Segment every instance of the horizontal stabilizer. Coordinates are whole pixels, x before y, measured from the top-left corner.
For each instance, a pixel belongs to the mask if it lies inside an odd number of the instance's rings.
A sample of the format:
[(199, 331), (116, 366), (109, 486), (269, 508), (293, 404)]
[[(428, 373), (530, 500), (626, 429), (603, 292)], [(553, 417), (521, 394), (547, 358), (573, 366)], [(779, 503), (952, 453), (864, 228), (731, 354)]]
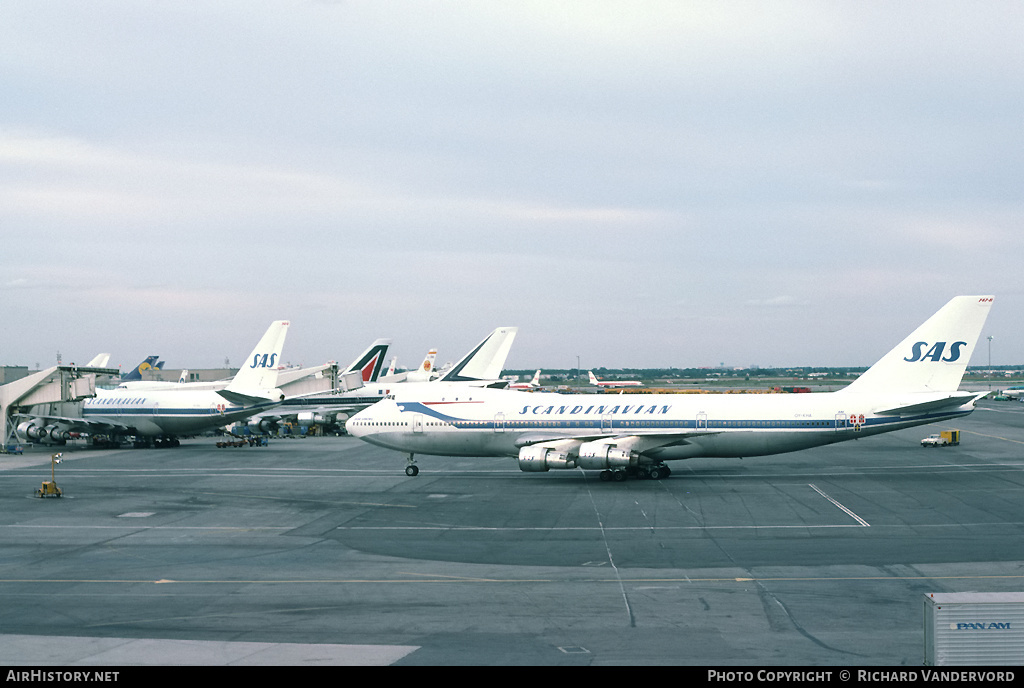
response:
[(915, 415), (925, 413), (931, 413), (958, 408), (967, 404), (972, 404), (989, 394), (986, 392), (978, 393), (972, 392), (960, 392), (932, 399), (925, 401), (917, 401), (903, 405), (892, 406), (887, 408), (874, 410), (874, 414), (886, 416)]
[(250, 406), (268, 403), (277, 403), (284, 400), (284, 395), (278, 390), (266, 390), (266, 396), (257, 395), (246, 393), (242, 393), (228, 389), (216, 390), (218, 394), (230, 402), (244, 406)]

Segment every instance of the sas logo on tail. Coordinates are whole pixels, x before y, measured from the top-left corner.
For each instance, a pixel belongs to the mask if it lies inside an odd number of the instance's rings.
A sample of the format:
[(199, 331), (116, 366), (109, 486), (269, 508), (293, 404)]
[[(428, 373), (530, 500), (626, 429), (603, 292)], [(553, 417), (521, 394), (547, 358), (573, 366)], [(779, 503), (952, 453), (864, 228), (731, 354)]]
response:
[[(902, 359), (908, 362), (919, 362), (930, 361), (937, 362), (941, 361), (946, 362), (955, 362), (961, 357), (961, 349), (968, 344), (963, 341), (957, 341), (949, 345), (948, 353), (946, 350), (946, 342), (937, 342), (926, 352), (923, 350), (928, 346), (928, 342), (916, 342), (913, 346), (912, 356)], [(943, 356), (944, 352), (948, 355)]]
[(254, 354), (253, 361), (249, 367), (253, 369), (258, 368), (271, 368), (275, 366), (277, 355), (275, 352), (270, 354)]

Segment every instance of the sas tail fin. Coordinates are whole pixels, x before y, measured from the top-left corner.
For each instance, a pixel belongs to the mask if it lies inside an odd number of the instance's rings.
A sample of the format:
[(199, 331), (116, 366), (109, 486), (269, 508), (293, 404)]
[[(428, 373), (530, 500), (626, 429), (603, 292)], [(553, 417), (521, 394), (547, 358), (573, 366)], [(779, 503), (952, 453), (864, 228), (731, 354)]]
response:
[(957, 391), (994, 300), (993, 296), (959, 296), (954, 298), (851, 384), (842, 392), (900, 394), (913, 392), (951, 393)]
[(282, 350), (289, 325), (289, 321), (275, 321), (270, 326), (248, 358), (224, 391), (253, 397), (257, 396), (266, 397), (276, 388)]
[(501, 327), (496, 329), (439, 379), (445, 382), (462, 382), (499, 379), (514, 339), (518, 331), (518, 327)]
[(392, 340), (384, 338), (375, 340), (343, 373), (360, 372), (364, 384), (374, 382), (378, 380)]

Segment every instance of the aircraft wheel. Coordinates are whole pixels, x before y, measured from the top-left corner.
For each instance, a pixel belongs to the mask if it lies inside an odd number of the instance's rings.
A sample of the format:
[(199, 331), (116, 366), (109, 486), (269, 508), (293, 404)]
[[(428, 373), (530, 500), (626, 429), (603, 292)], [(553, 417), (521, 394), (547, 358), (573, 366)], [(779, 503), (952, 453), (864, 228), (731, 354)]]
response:
[(408, 465), (405, 470), (406, 475), (412, 477), (418, 475), (418, 466), (414, 465)]
[(612, 472), (612, 477), (615, 482), (621, 482), (625, 480), (627, 476), (625, 471), (618, 470)]
[(663, 472), (662, 468), (658, 466), (653, 466), (649, 471), (649, 477), (653, 480), (660, 480), (666, 477)]
[(612, 472), (608, 470), (602, 470), (599, 475), (600, 476), (600, 480), (606, 482), (612, 480)]

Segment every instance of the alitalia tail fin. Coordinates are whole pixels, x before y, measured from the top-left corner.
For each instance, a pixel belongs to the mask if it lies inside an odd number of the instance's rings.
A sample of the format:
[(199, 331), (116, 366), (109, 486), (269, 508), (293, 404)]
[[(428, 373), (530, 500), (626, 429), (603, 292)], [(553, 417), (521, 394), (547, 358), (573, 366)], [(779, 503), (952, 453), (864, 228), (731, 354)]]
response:
[(959, 296), (954, 298), (851, 384), (842, 392), (857, 393), (884, 394), (916, 392), (951, 393), (957, 391), (994, 300), (993, 296)]
[(343, 373), (360, 372), (363, 384), (375, 382), (378, 380), (392, 340), (388, 337), (375, 340)]

